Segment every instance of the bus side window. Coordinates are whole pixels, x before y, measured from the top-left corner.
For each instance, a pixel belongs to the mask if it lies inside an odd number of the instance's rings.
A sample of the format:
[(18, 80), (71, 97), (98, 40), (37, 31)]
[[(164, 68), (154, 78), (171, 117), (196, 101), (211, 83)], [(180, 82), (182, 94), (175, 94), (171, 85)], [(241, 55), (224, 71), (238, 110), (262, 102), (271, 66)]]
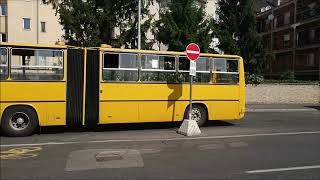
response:
[(13, 48), (11, 56), (11, 78), (14, 80), (63, 80), (63, 51), (61, 50), (31, 49)]
[[(194, 79), (194, 82), (197, 83), (208, 83), (210, 80), (210, 71), (209, 66), (210, 62), (208, 58), (206, 57), (201, 57), (197, 60), (196, 61), (196, 75)], [(179, 59), (179, 66), (178, 77), (178, 81), (183, 82), (189, 82), (190, 80), (189, 70), (190, 68), (190, 61), (187, 57), (183, 56), (180, 56)]]
[(146, 82), (175, 82), (176, 71), (175, 70), (175, 56), (164, 55), (150, 54), (143, 54), (141, 57), (141, 73), (140, 80)]
[(234, 84), (238, 84), (239, 82), (239, 75), (238, 62), (240, 62), (236, 59), (227, 59), (217, 58), (212, 60), (211, 78), (211, 82), (214, 83), (219, 83)]
[(105, 52), (103, 57), (103, 80), (106, 81), (138, 81), (138, 56), (137, 54), (127, 53), (121, 53)]
[(196, 61), (196, 77), (194, 79), (195, 82), (200, 83), (206, 83), (210, 82), (210, 71), (209, 66), (210, 62), (209, 58), (205, 57), (201, 57), (197, 60)]
[(189, 70), (190, 68), (190, 60), (185, 56), (179, 56), (178, 63), (179, 66), (177, 78), (177, 82), (189, 82), (190, 80)]
[(8, 78), (8, 59), (7, 52), (8, 52), (6, 48), (0, 48), (0, 80), (4, 80)]

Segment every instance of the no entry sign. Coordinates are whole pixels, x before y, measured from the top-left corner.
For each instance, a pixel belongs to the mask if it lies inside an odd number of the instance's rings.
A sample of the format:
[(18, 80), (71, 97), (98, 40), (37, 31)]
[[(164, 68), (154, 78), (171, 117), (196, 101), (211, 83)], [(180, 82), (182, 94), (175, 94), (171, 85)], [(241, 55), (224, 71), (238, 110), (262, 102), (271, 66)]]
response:
[(187, 47), (186, 50), (186, 54), (188, 59), (192, 61), (196, 61), (199, 57), (200, 53), (200, 49), (198, 45), (194, 43), (190, 43)]

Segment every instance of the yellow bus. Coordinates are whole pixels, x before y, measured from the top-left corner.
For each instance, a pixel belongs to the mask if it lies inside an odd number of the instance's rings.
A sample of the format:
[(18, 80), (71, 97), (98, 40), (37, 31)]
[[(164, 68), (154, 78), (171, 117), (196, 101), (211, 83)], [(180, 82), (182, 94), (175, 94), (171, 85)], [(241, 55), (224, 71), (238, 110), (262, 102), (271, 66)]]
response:
[[(80, 48), (64, 46), (57, 46), (3, 43), (0, 46), (0, 106), (1, 128), (4, 134), (10, 136), (24, 136), (32, 134), (38, 126), (66, 125), (73, 127), (115, 123), (170, 122), (181, 121), (188, 118), (189, 88), (189, 61), (183, 52), (156, 51), (148, 50), (119, 49), (106, 46), (94, 48)], [(194, 78), (193, 93), (192, 119), (196, 120), (199, 126), (203, 125), (207, 120), (238, 120), (243, 118), (245, 111), (245, 86), (243, 61), (241, 57), (234, 55), (207, 54), (202, 53), (197, 61), (197, 74)]]

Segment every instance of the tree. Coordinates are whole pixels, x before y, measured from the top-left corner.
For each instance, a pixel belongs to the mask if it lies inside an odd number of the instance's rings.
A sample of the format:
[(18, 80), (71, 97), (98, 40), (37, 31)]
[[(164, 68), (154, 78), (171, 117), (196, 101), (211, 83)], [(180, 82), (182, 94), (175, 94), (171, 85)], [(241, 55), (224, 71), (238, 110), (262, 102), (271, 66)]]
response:
[[(119, 46), (125, 45), (125, 48), (129, 48), (136, 49), (138, 46), (138, 30), (137, 32), (138, 26), (138, 10), (137, 1), (129, 1), (130, 3), (134, 2), (133, 9), (129, 12), (127, 16), (123, 16), (119, 18), (118, 22), (120, 22), (116, 25), (119, 29), (120, 33), (120, 35), (116, 37), (118, 45)], [(153, 0), (142, 0), (141, 17), (142, 21), (141, 28), (141, 48), (144, 49), (151, 49), (153, 44), (154, 44), (154, 40), (148, 40), (147, 37), (147, 33), (150, 29), (151, 31), (152, 21), (155, 15), (150, 14), (149, 6), (153, 3)], [(126, 11), (124, 8), (121, 12)]]
[(266, 58), (261, 38), (258, 34), (256, 28), (256, 21), (255, 17), (253, 0), (219, 0), (217, 10), (218, 20), (216, 20), (216, 29), (215, 33), (217, 38), (219, 39), (219, 43), (218, 47), (226, 53), (232, 54), (236, 54), (240, 55), (244, 58), (245, 66), (246, 71), (252, 74), (260, 74), (264, 71)]
[(165, 4), (167, 4), (165, 8), (159, 13), (160, 18), (155, 25), (155, 35), (157, 40), (164, 44), (168, 46), (168, 50), (184, 51), (187, 45), (192, 42), (196, 43), (199, 45), (202, 52), (208, 52), (210, 43), (211, 43), (212, 39), (211, 25), (205, 14), (205, 3), (200, 3), (196, 0), (175, 0)]
[[(51, 3), (59, 16), (60, 22), (64, 29), (65, 33), (64, 37), (69, 44), (79, 46), (98, 46), (102, 43), (110, 44), (116, 47), (125, 46), (129, 48), (133, 48), (137, 47), (137, 17), (138, 5), (137, 1), (127, 0), (120, 0), (116, 1), (112, 0), (62, 0), (64, 1), (56, 0), (50, 0), (46, 3)], [(142, 25), (142, 39), (146, 39), (146, 33), (150, 26), (150, 21), (148, 18)], [(143, 8), (142, 15), (149, 17), (147, 7)], [(116, 37), (114, 36), (116, 27), (120, 30), (120, 35)], [(147, 47), (147, 45), (142, 40), (142, 47)], [(146, 7), (150, 4), (151, 0), (147, 0)]]

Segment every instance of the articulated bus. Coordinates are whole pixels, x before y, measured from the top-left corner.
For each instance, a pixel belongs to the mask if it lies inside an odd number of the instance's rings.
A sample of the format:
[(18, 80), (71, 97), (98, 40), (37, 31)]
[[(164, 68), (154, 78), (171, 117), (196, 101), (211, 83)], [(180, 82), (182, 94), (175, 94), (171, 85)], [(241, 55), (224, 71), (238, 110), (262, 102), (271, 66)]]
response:
[[(184, 52), (178, 52), (143, 50), (123, 49), (112, 48), (105, 45), (100, 47), (92, 48), (80, 48), (68, 46), (50, 45), (40, 45), (1, 43), (0, 48), (0, 108), (1, 128), (4, 135), (13, 136), (24, 136), (31, 135), (38, 126), (52, 126), (63, 125), (72, 127), (87, 126), (93, 126), (101, 124), (120, 123), (166, 122), (181, 121), (188, 118), (189, 88), (189, 62)], [(197, 70), (193, 86), (193, 101), (192, 118), (201, 126), (208, 120), (238, 120), (243, 118), (245, 111), (245, 86), (243, 61), (241, 57), (233, 55), (206, 54), (202, 53), (196, 62)]]

